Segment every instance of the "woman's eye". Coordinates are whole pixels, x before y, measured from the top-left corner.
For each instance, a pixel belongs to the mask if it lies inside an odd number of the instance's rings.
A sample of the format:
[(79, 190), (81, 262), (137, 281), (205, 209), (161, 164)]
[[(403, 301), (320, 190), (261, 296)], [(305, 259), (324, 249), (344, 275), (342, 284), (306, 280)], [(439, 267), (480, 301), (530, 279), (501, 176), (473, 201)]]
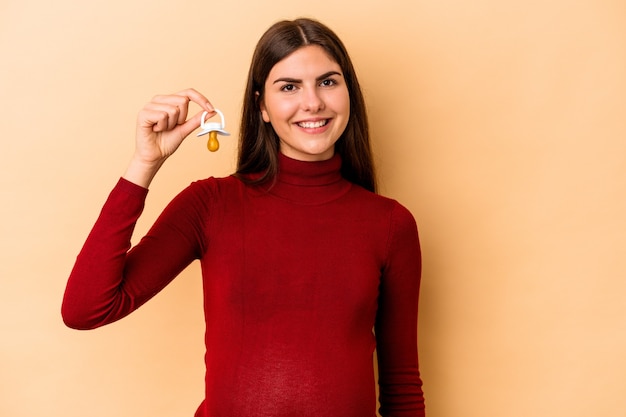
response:
[(281, 91), (290, 92), (295, 90), (295, 85), (291, 84), (286, 84), (281, 87)]
[(336, 84), (336, 81), (332, 79), (325, 79), (327, 80), (323, 80), (320, 85), (326, 87), (332, 86)]

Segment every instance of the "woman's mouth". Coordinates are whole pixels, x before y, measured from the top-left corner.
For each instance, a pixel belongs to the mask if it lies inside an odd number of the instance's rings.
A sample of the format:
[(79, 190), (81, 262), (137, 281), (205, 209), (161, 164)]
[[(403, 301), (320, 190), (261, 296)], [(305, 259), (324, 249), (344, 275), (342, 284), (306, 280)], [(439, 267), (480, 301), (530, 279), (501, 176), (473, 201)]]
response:
[(328, 123), (329, 119), (322, 119), (324, 120), (312, 121), (308, 121), (298, 122), (297, 125), (302, 128), (308, 129), (312, 129), (319, 128), (324, 126)]

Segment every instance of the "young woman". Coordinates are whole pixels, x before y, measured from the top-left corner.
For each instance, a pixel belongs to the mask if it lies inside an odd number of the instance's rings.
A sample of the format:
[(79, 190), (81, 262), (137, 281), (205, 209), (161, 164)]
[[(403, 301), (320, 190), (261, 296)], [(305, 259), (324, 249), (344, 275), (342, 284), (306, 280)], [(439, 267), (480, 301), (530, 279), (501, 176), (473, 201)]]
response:
[(417, 228), (411, 213), (396, 201), (377, 195), (364, 102), (352, 63), (340, 39), (328, 27), (307, 18), (276, 23), (261, 37), (253, 56), (244, 98), (237, 172), (227, 178), (210, 178), (191, 183), (167, 207), (144, 238), (131, 249), (130, 238), (141, 212), (150, 182), (163, 163), (200, 124), (201, 113), (188, 118), (190, 100), (213, 113), (209, 99), (193, 89), (154, 98), (138, 115), (135, 153), (129, 167), (110, 194), (76, 262), (67, 285), (62, 311), (67, 326), (89, 330), (123, 318), (154, 296), (195, 259), (201, 260), (206, 327), (206, 396), (196, 412), (196, 417), (309, 417), (372, 417), (376, 415), (375, 380), (372, 359), (376, 347), (378, 361), (381, 414), (386, 417), (425, 416), (417, 354), (417, 317), (421, 262)]

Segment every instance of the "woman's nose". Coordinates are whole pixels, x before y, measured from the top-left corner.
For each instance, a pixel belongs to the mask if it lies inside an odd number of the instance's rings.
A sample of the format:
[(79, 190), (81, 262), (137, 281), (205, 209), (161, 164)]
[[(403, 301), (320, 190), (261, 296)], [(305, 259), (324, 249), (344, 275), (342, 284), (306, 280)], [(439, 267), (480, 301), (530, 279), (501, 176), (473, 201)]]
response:
[(324, 103), (322, 98), (319, 94), (319, 91), (315, 88), (303, 88), (302, 105), (302, 109), (306, 111), (315, 113), (324, 109)]

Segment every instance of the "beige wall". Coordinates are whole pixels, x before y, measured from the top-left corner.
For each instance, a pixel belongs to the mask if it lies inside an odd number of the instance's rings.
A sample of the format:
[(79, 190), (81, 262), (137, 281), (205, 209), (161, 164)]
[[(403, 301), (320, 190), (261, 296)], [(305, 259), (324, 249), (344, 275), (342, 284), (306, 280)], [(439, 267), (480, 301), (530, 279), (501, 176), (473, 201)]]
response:
[[(421, 360), (430, 417), (619, 417), (626, 411), (626, 114), (626, 3), (616, 0), (544, 1), (458, 0), (404, 1), (188, 1), (119, 0), (41, 2), (5, 0), (0, 3), (0, 108), (2, 116), (0, 240), (0, 416), (17, 417), (191, 416), (203, 392), (203, 333), (199, 272), (195, 264), (158, 297), (125, 321), (91, 332), (76, 332), (63, 327), (58, 311), (65, 282), (74, 259), (108, 191), (121, 174), (132, 151), (135, 113), (153, 95), (195, 86), (226, 113), (230, 129), (236, 133), (242, 90), (252, 48), (262, 31), (277, 19), (308, 15), (324, 20), (340, 34), (350, 49), (368, 99), (384, 194), (396, 197), (411, 209), (420, 224), (425, 262), (420, 323)], [(173, 194), (195, 178), (230, 173), (234, 160), (234, 141), (225, 138), (217, 155), (205, 151), (204, 140), (191, 138), (156, 178), (139, 232), (146, 228)]]

